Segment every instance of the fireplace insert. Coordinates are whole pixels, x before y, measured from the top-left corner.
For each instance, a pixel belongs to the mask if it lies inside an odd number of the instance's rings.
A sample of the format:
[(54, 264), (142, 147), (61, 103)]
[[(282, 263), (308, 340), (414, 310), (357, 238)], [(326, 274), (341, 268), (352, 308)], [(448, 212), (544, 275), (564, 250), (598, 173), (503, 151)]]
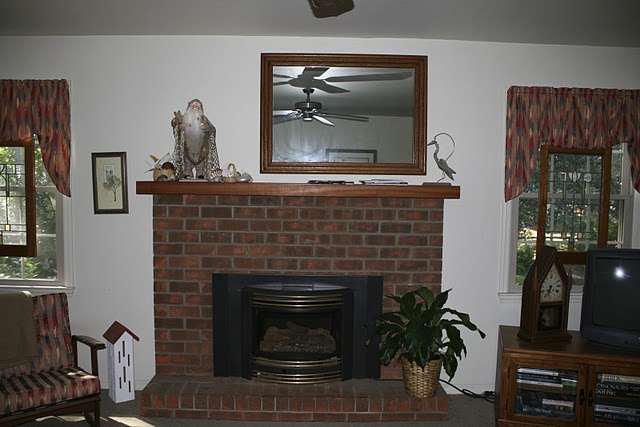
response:
[(377, 357), (378, 342), (372, 328), (365, 325), (382, 311), (382, 276), (304, 276), (270, 275), (216, 274), (213, 279), (214, 331), (214, 376), (236, 376), (270, 382), (300, 384), (317, 383), (355, 378), (380, 378), (380, 367)]
[(301, 285), (271, 284), (244, 287), (242, 293), (243, 325), (247, 324), (249, 333), (243, 334), (242, 351), (243, 358), (242, 377), (270, 382), (285, 383), (317, 383), (343, 379), (343, 373), (352, 372), (352, 353), (343, 349), (352, 349), (353, 335), (353, 291), (349, 288), (330, 285)]

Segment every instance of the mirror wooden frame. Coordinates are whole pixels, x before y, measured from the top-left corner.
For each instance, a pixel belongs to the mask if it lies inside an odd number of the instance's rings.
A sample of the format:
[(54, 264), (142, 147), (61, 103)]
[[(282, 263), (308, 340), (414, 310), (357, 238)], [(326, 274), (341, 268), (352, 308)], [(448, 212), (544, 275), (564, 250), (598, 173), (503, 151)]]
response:
[[(263, 53), (261, 59), (261, 173), (292, 173), (307, 174), (312, 173), (417, 175), (426, 175), (426, 164), (425, 153), (427, 118), (427, 56), (399, 55), (324, 54), (277, 54)], [(320, 162), (273, 162), (273, 69), (280, 66), (371, 67), (409, 69), (414, 72), (414, 118), (413, 141), (413, 161), (409, 163), (342, 163)]]

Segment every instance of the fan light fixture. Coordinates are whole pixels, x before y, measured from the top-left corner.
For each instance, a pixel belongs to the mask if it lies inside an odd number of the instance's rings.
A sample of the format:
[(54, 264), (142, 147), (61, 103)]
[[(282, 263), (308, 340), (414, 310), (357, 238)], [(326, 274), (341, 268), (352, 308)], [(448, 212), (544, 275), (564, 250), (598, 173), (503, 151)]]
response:
[(351, 10), (354, 8), (353, 0), (308, 0), (314, 15), (317, 18), (333, 17), (338, 16)]

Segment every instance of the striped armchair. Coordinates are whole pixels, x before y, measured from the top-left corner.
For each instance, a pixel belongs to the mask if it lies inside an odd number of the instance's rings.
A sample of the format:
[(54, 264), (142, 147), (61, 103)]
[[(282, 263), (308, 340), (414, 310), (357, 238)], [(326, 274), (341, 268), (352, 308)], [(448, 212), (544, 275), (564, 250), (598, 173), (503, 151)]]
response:
[[(92, 338), (84, 336), (71, 335), (67, 296), (63, 293), (36, 296), (32, 298), (33, 304), (33, 314), (37, 343), (37, 356), (29, 362), (0, 370), (0, 426), (11, 426), (20, 424), (46, 416), (76, 413), (83, 413), (90, 424), (100, 426), (100, 384), (98, 376), (97, 351), (106, 347), (103, 343)], [(78, 342), (88, 345), (91, 351), (91, 373), (76, 366)], [(0, 325), (0, 327), (11, 327), (16, 325)]]

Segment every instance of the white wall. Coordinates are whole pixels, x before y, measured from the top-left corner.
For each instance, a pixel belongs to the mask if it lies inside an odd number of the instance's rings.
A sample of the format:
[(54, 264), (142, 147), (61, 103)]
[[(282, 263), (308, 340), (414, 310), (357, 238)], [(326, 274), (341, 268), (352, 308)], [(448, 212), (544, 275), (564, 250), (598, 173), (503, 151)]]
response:
[[(174, 110), (183, 110), (190, 99), (201, 98), (207, 115), (217, 128), (219, 154), (223, 166), (230, 162), (251, 173), (257, 181), (305, 182), (313, 176), (259, 175), (260, 53), (265, 52), (310, 52), (408, 54), (429, 55), (428, 138), (439, 132), (448, 132), (456, 139), (457, 151), (448, 163), (458, 172), (455, 183), (461, 186), (461, 199), (445, 201), (443, 288), (452, 288), (452, 307), (471, 313), (472, 318), (488, 335), (484, 341), (466, 333), (469, 356), (462, 361), (454, 382), (458, 385), (480, 391), (493, 388), (498, 324), (519, 324), (519, 303), (499, 303), (497, 293), (502, 275), (501, 249), (504, 212), (503, 186), (506, 89), (512, 85), (571, 86), (640, 89), (640, 49), (618, 49), (397, 39), (315, 39), (259, 37), (0, 37), (0, 78), (37, 79), (63, 78), (70, 80), (72, 114), (72, 193), (75, 294), (71, 298), (72, 331), (99, 337), (117, 319), (141, 337), (136, 346), (136, 373), (139, 386), (154, 376), (152, 242), (152, 197), (135, 195), (135, 181), (151, 179), (146, 162), (151, 154), (162, 155), (174, 149), (170, 123)], [(91, 176), (91, 152), (126, 151), (128, 158), (130, 214), (124, 215), (93, 215)], [(429, 152), (427, 180), (434, 181), (440, 177)], [(101, 353), (101, 376), (107, 385), (106, 353)], [(576, 308), (572, 307), (570, 327), (577, 328)], [(406, 179), (417, 185), (426, 179), (413, 176)]]

